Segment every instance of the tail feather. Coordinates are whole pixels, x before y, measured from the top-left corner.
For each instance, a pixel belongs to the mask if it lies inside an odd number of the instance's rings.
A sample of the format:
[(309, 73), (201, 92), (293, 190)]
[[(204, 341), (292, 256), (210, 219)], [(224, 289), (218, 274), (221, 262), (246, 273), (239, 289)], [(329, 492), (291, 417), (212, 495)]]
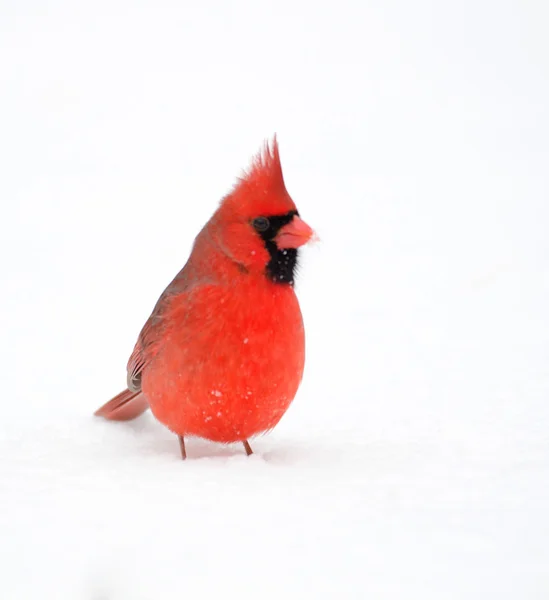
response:
[(98, 409), (94, 414), (97, 416), (103, 417), (109, 420), (122, 421), (132, 420), (146, 411), (150, 407), (145, 397), (140, 391), (134, 392), (126, 389)]

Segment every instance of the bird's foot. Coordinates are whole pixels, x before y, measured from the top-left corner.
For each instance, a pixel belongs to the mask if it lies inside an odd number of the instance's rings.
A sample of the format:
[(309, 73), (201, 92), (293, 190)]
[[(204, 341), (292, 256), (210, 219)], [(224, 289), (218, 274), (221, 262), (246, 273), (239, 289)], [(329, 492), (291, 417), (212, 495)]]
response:
[(254, 453), (253, 452), (251, 447), (247, 440), (245, 440), (242, 442), (247, 455), (248, 456), (249, 456)]
[(182, 460), (184, 460), (187, 458), (185, 446), (184, 437), (182, 436), (178, 436), (180, 447)]

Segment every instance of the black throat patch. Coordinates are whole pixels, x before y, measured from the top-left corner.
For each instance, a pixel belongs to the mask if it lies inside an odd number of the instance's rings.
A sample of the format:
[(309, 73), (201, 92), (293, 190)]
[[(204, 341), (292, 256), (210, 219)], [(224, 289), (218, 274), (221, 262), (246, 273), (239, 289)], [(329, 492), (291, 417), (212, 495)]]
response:
[(274, 283), (294, 285), (294, 279), (297, 266), (298, 254), (298, 250), (293, 248), (283, 249), (278, 249), (274, 240), (280, 229), (291, 221), (299, 213), (296, 211), (291, 211), (283, 215), (268, 216), (269, 226), (265, 231), (257, 232), (263, 240), (266, 248), (271, 258), (266, 267), (266, 274)]

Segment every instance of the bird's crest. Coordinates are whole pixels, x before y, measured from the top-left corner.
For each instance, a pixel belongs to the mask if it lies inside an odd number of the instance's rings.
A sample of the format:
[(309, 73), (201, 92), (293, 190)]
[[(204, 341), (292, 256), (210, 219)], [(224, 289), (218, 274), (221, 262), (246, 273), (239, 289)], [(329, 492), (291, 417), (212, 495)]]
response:
[(240, 179), (241, 182), (254, 187), (260, 187), (272, 191), (285, 189), (284, 181), (280, 159), (278, 143), (276, 136), (274, 134), (272, 142), (266, 141), (263, 147), (253, 159), (251, 165)]
[(252, 160), (251, 165), (238, 180), (233, 190), (222, 202), (222, 208), (234, 210), (251, 215), (284, 214), (291, 210), (295, 210), (295, 206), (286, 189), (281, 164), (277, 139), (275, 135), (270, 143), (266, 141), (262, 148)]

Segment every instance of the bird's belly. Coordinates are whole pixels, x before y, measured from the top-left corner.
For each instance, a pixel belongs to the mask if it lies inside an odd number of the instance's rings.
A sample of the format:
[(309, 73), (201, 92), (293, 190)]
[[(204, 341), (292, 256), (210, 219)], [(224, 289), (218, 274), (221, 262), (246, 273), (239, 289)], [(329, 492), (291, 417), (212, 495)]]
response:
[(157, 419), (179, 435), (194, 435), (221, 442), (230, 442), (243, 440), (274, 427), (286, 411), (295, 396), (302, 377), (304, 364), (304, 334), (300, 310), (292, 290), (292, 296), (274, 307), (264, 306), (255, 310), (250, 307), (228, 307), (213, 319), (196, 319), (180, 328), (174, 327), (143, 378), (143, 390)]

